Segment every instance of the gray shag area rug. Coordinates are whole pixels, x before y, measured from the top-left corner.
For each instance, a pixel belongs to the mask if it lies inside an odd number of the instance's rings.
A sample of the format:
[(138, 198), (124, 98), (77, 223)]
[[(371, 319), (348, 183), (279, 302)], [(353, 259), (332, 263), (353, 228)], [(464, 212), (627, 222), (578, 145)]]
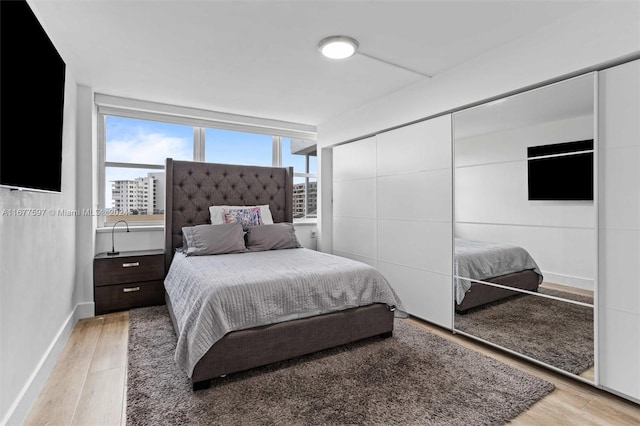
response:
[(211, 389), (194, 392), (186, 375), (173, 360), (176, 338), (166, 306), (131, 309), (129, 329), (127, 403), (127, 424), (132, 425), (266, 425), (502, 425), (522, 412), (555, 388), (551, 383), (454, 343), (402, 320), (396, 320), (393, 338), (383, 339), (378, 337), (213, 380)]
[[(459, 330), (531, 357), (571, 373), (578, 375), (594, 366), (594, 343), (593, 308), (586, 307), (546, 298), (528, 295), (519, 295), (470, 310), (465, 314), (455, 314), (455, 329)], [(540, 287), (538, 292), (592, 304), (593, 298)]]

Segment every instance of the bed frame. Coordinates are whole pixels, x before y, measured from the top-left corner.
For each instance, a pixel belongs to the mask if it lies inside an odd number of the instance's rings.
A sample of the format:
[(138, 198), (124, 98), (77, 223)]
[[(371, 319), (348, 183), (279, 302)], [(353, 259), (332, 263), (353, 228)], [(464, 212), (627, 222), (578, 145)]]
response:
[[(390, 337), (393, 331), (394, 315), (384, 304), (375, 304), (348, 310), (238, 331), (231, 332), (215, 343), (196, 365), (191, 378), (193, 390), (209, 388), (211, 379), (229, 374), (319, 351), (374, 336)], [(293, 222), (293, 168), (246, 166), (173, 160), (169, 158), (166, 162), (165, 239), (165, 271), (169, 270), (175, 249), (182, 246), (182, 227), (210, 223), (209, 205), (260, 205), (269, 204), (274, 222)], [(165, 299), (176, 333), (177, 328), (170, 298), (165, 292)]]
[[(524, 293), (472, 282), (471, 287), (466, 293), (462, 302), (455, 307), (457, 313), (464, 314), (470, 310), (496, 301)], [(523, 271), (504, 275), (497, 277), (486, 279), (484, 281), (525, 290), (537, 292), (539, 284), (539, 276), (531, 270), (525, 270)]]

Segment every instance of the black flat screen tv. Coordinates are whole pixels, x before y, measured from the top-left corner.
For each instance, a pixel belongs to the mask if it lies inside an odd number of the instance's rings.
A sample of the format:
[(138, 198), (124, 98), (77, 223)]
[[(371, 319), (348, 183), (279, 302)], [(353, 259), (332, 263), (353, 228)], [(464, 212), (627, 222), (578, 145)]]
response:
[(594, 174), (594, 166), (593, 139), (532, 147), (528, 147), (528, 200), (581, 201), (593, 200), (594, 192), (593, 186)]
[(64, 93), (66, 65), (29, 5), (25, 0), (5, 1), (0, 0), (0, 186), (9, 188), (51, 192), (61, 192)]

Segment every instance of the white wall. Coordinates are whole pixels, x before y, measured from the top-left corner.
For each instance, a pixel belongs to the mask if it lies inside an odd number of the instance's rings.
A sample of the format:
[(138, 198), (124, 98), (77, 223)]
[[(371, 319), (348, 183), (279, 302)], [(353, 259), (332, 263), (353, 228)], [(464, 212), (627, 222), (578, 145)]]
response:
[[(0, 189), (0, 205), (2, 209), (45, 209), (46, 214), (39, 217), (0, 215), (0, 423), (18, 424), (23, 420), (49, 373), (77, 318), (86, 314), (77, 304), (85, 299), (77, 290), (76, 283), (76, 218), (57, 214), (58, 209), (75, 210), (77, 205), (76, 190), (78, 186), (76, 168), (79, 141), (76, 128), (77, 89), (73, 74), (67, 69), (65, 92), (62, 171), (62, 191), (58, 194), (41, 193)], [(37, 114), (46, 112), (34, 108), (34, 125), (37, 125)], [(28, 133), (27, 140), (14, 143), (28, 143)]]
[[(628, 55), (640, 54), (640, 1), (598, 3), (552, 25), (541, 29), (535, 34), (505, 43), (502, 47), (452, 69), (345, 113), (327, 122), (318, 124), (318, 144), (320, 156), (324, 154), (323, 148), (379, 132), (384, 129), (421, 119), (533, 85)], [(320, 232), (319, 242), (323, 250), (331, 251), (331, 233)], [(331, 176), (324, 175), (320, 184), (323, 189), (323, 198), (331, 186)], [(330, 227), (331, 215), (323, 214), (320, 230)], [(322, 199), (323, 213), (328, 209), (327, 200)]]
[(587, 139), (593, 139), (594, 117), (590, 115), (531, 126), (458, 139), (455, 142), (455, 206), (456, 236), (469, 239), (500, 242), (522, 246), (530, 253), (542, 271), (546, 281), (591, 290), (594, 286), (596, 242), (594, 201), (529, 201), (527, 197), (527, 147)]
[[(80, 211), (86, 210), (97, 211), (97, 197), (98, 181), (95, 167), (97, 163), (96, 126), (96, 113), (93, 98), (93, 91), (89, 86), (78, 85), (78, 119), (77, 128), (78, 146), (76, 167), (78, 175), (76, 193), (76, 203)], [(78, 248), (76, 262), (77, 290), (78, 300), (91, 305), (89, 309), (93, 315), (93, 265), (94, 249), (96, 236), (95, 231), (98, 220), (97, 216), (78, 216), (76, 242)]]

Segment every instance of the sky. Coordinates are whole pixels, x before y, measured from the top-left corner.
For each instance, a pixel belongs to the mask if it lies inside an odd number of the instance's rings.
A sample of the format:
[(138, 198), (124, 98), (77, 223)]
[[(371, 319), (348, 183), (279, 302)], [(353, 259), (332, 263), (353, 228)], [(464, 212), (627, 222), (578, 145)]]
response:
[[(106, 162), (113, 162), (151, 164), (164, 166), (167, 157), (177, 160), (193, 160), (193, 126), (111, 116), (106, 116)], [(272, 135), (266, 135), (209, 128), (205, 130), (205, 162), (271, 166), (272, 156)], [(156, 172), (160, 170), (147, 169), (112, 168), (106, 168), (105, 179), (105, 207), (112, 207), (111, 184), (113, 180), (145, 177), (150, 172)], [(304, 156), (290, 154), (290, 138), (282, 138), (282, 166), (294, 166), (294, 172), (305, 173), (305, 163)], [(315, 157), (312, 157), (310, 163), (310, 173), (316, 173)], [(304, 180), (296, 177), (296, 183)]]

